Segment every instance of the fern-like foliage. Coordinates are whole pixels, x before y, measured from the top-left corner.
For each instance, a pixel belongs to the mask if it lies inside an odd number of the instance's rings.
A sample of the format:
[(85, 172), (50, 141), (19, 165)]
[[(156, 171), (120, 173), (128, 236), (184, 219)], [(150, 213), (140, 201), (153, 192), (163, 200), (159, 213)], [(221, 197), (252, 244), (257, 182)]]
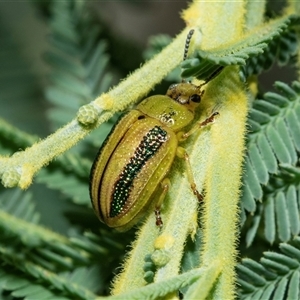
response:
[(240, 299), (272, 299), (276, 300), (285, 299), (299, 299), (300, 295), (299, 279), (300, 253), (300, 239), (298, 235), (293, 242), (288, 244), (284, 243), (280, 244), (280, 252), (265, 252), (259, 263), (253, 260), (247, 258), (242, 260), (241, 264), (238, 265), (237, 269), (239, 276), (238, 282), (240, 293)]
[[(18, 254), (18, 247), (22, 246), (31, 249), (34, 247), (40, 247), (40, 249), (36, 249), (28, 252), (28, 257), (34, 257), (36, 260), (39, 256), (39, 263), (45, 263), (44, 266), (52, 270), (56, 268), (71, 268), (78, 264), (87, 263), (89, 260), (89, 254), (85, 251), (79, 251), (73, 247), (67, 239), (38, 225), (39, 214), (35, 210), (35, 206), (31, 199), (31, 195), (27, 193), (24, 194), (17, 190), (2, 193), (1, 210), (1, 230), (2, 232), (1, 239), (3, 243), (2, 247), (7, 246), (6, 241), (11, 240), (9, 247), (11, 254)], [(46, 261), (49, 256), (53, 258), (53, 265)]]
[[(247, 211), (253, 213), (258, 210), (253, 218), (253, 224), (247, 235), (247, 245), (251, 243), (259, 227), (261, 221), (264, 221), (265, 227), (265, 236), (268, 241), (272, 243), (275, 241), (276, 233), (281, 241), (288, 241), (292, 235), (298, 234), (300, 229), (299, 224), (299, 204), (297, 198), (299, 191), (299, 176), (288, 173), (296, 167), (298, 159), (297, 153), (300, 149), (300, 141), (299, 136), (300, 124), (298, 116), (300, 112), (300, 86), (299, 82), (294, 82), (291, 87), (278, 81), (275, 86), (282, 94), (278, 94), (269, 92), (265, 94), (264, 99), (260, 100), (255, 100), (249, 115), (249, 129), (250, 133), (248, 139), (247, 156), (245, 162), (245, 170), (243, 188), (242, 207)], [(256, 200), (262, 201), (258, 205), (257, 209)], [(283, 168), (282, 164), (292, 167)]]
[[(93, 19), (84, 3), (74, 1), (66, 2), (60, 2), (54, 1), (49, 7), (51, 14), (50, 26), (52, 31), (50, 40), (52, 48), (44, 57), (51, 67), (50, 81), (51, 85), (45, 91), (46, 98), (51, 102), (52, 108), (48, 110), (48, 116), (52, 123), (54, 128), (58, 127), (72, 119), (76, 114), (79, 107), (87, 103), (106, 90), (111, 83), (112, 75), (107, 71), (108, 59), (106, 52), (106, 43), (101, 37), (102, 28)], [(87, 138), (73, 154), (68, 153), (59, 158), (55, 163), (40, 172), (36, 181), (45, 184), (50, 188), (59, 190), (75, 203), (90, 206), (90, 201), (87, 187), (91, 161), (78, 153), (80, 150), (85, 156), (87, 147), (95, 146), (99, 147), (112, 126), (113, 121), (103, 125), (102, 131), (96, 131)]]
[[(24, 264), (24, 259), (20, 254), (19, 256), (13, 255), (8, 251), (0, 247), (1, 258), (5, 265), (15, 265), (17, 266), (16, 270), (11, 270), (14, 276), (14, 271), (20, 271), (26, 274), (16, 279), (25, 278), (25, 279), (22, 283), (26, 286), (24, 291), (22, 284), (21, 286), (15, 285), (10, 285), (6, 283), (7, 275), (7, 270), (5, 267), (1, 276), (4, 277), (2, 289), (3, 288), (10, 290), (14, 290), (14, 295), (30, 297), (37, 297), (40, 299), (46, 299), (49, 295), (55, 298), (64, 295), (66, 299), (95, 299), (96, 295), (81, 285), (83, 280), (87, 278), (89, 272), (80, 272), (78, 268), (72, 275), (71, 271), (69, 274), (58, 274), (48, 271), (39, 265), (26, 261)], [(26, 277), (31, 279), (36, 279), (37, 282), (42, 282), (44, 284), (28, 285), (28, 280), (26, 283)], [(45, 288), (50, 285), (52, 286), (52, 290), (49, 291)]]
[[(50, 20), (53, 31), (52, 39), (53, 51), (44, 56), (52, 67), (52, 74), (50, 78), (53, 83), (45, 92), (48, 100), (54, 105), (49, 111), (50, 116), (55, 111), (52, 123), (55, 128), (70, 120), (81, 105), (86, 103), (107, 88), (111, 77), (109, 73), (103, 74), (108, 61), (108, 56), (104, 53), (105, 47), (105, 42), (99, 39), (100, 30), (99, 25), (95, 24), (85, 5), (73, 2), (63, 3), (55, 2), (50, 5), (52, 16)], [(54, 189), (60, 190), (71, 201), (90, 207), (90, 201), (87, 187), (91, 161), (74, 151), (73, 153), (66, 153), (53, 162), (47, 169), (43, 169), (36, 178), (36, 182), (44, 183)], [(28, 96), (33, 97), (37, 92), (29, 72), (13, 55), (17, 49), (10, 38), (2, 39), (4, 48), (0, 60), (7, 64), (7, 68), (12, 73), (0, 78), (0, 82), (3, 87), (0, 98), (8, 100), (17, 96), (17, 91), (26, 101)], [(1, 144), (2, 152), (12, 153), (27, 148), (41, 138), (29, 134), (3, 120), (0, 120)], [(95, 132), (94, 137), (90, 137), (89, 145), (99, 145), (112, 125), (107, 125), (103, 132)], [(5, 83), (12, 77), (16, 83), (20, 82), (20, 86), (12, 86)], [(10, 37), (4, 31), (1, 36)], [(15, 111), (22, 111), (22, 109), (15, 109)], [(14, 66), (18, 65), (18, 71)], [(54, 119), (61, 121), (56, 123)], [(66, 22), (61, 26), (61, 22)]]
[[(182, 73), (183, 78), (195, 77), (199, 79), (206, 79), (221, 66), (238, 65), (242, 66), (241, 73), (244, 79), (250, 75), (259, 73), (264, 69), (268, 69), (279, 55), (280, 62), (286, 63), (291, 55), (295, 54), (296, 42), (295, 33), (287, 29), (288, 26), (292, 26), (300, 20), (295, 16), (289, 16), (266, 24), (259, 29), (248, 33), (246, 37), (241, 40), (231, 44), (225, 44), (220, 48), (207, 51), (202, 50), (197, 52), (196, 57), (188, 60), (182, 63), (183, 72)], [(283, 30), (286, 34), (279, 35)], [(261, 54), (266, 53), (265, 56)]]
[(245, 66), (241, 66), (241, 77), (247, 78), (251, 75), (255, 75), (260, 74), (264, 71), (270, 69), (275, 62), (276, 62), (281, 66), (287, 65), (291, 60), (296, 53), (297, 49), (297, 36), (296, 31), (292, 30), (291, 31), (292, 25), (290, 25), (291, 28), (283, 30), (281, 34), (268, 43), (267, 47), (264, 51), (264, 53), (256, 56), (249, 57)]
[[(117, 263), (113, 259), (105, 262), (105, 258), (109, 252), (111, 257), (119, 257), (124, 250), (123, 244), (116, 242), (116, 238), (102, 231), (103, 238), (91, 233), (87, 233), (83, 236), (78, 234), (68, 238), (53, 232), (39, 225), (39, 215), (32, 200), (31, 194), (17, 191), (6, 191), (1, 193), (0, 222), (0, 230), (1, 234), (0, 243), (1, 262), (0, 273), (0, 289), (10, 293), (14, 296), (33, 297), (37, 293), (42, 300), (49, 296), (56, 299), (60, 295), (64, 295), (66, 299), (95, 299), (93, 292), (107, 291), (107, 284), (104, 280), (109, 280), (110, 276), (104, 272), (106, 268)], [(91, 268), (91, 264), (96, 261), (102, 261), (102, 267), (98, 264)], [(49, 291), (46, 287), (50, 285), (54, 288)]]
[[(20, 49), (23, 45), (16, 42), (9, 29), (5, 27), (5, 23), (0, 17), (0, 34), (1, 44), (0, 63), (1, 67), (0, 74), (0, 92), (1, 114), (1, 118), (5, 117), (13, 119), (15, 126), (24, 126), (29, 131), (41, 134), (45, 128), (46, 123), (42, 123), (43, 118), (42, 114), (36, 114), (36, 121), (42, 124), (38, 127), (28, 119), (28, 104), (33, 106), (40, 104), (38, 100), (41, 96), (42, 92), (38, 78), (30, 67), (30, 63), (25, 57), (24, 53)], [(17, 151), (23, 146), (18, 146), (12, 145), (11, 136), (5, 134), (5, 128), (2, 132), (2, 126), (0, 126), (1, 139), (0, 148), (2, 154), (5, 153), (9, 154), (13, 151)], [(12, 104), (10, 108), (4, 107), (8, 103)], [(18, 99), (22, 99), (22, 101), (17, 101)]]
[[(1, 297), (16, 298), (23, 297), (29, 299), (94, 299), (97, 293), (103, 294), (108, 293), (108, 284), (111, 279), (112, 275), (104, 271), (116, 267), (124, 251), (124, 243), (130, 242), (126, 239), (120, 244), (118, 235), (105, 230), (97, 231), (97, 235), (90, 232), (73, 234), (79, 230), (74, 227), (72, 236), (67, 237), (53, 232), (43, 227), (39, 222), (40, 216), (36, 209), (31, 193), (22, 193), (18, 191), (1, 192), (0, 212), (1, 216), (0, 227), (1, 236), (0, 240), (1, 264), (0, 270), (1, 276), (0, 283)], [(69, 117), (74, 115), (79, 106), (90, 101), (97, 95), (107, 88), (111, 75), (103, 73), (108, 60), (107, 56), (104, 52), (105, 46), (104, 42), (99, 39), (99, 25), (95, 24), (85, 5), (74, 1), (67, 3), (51, 3), (51, 11), (54, 50), (45, 56), (53, 68), (54, 84), (45, 92), (49, 98), (59, 100), (54, 115), (54, 119), (65, 123)], [(49, 166), (38, 174), (35, 181), (59, 190), (75, 203), (90, 206), (87, 184), (91, 161), (76, 152), (64, 154), (58, 158)], [(1, 154), (10, 153), (29, 147), (41, 138), (31, 135), (1, 119), (0, 123), (1, 141)], [(1, 99), (12, 99), (17, 96), (17, 91), (26, 100), (36, 92), (32, 79), (25, 71), (11, 72), (11, 77), (1, 77), (0, 81), (2, 88)], [(7, 51), (2, 51), (0, 60), (7, 63), (8, 70), (12, 71), (23, 65), (13, 57), (13, 45), (7, 40)], [(111, 125), (109, 125), (93, 142), (92, 138), (87, 144), (99, 146)], [(67, 26), (73, 26), (74, 34), (78, 33), (78, 39), (71, 40)], [(7, 85), (6, 81), (13, 79), (17, 82), (21, 82), (19, 86)], [(58, 26), (62, 19), (69, 24), (62, 27)], [(89, 209), (84, 217), (89, 220), (92, 213)], [(73, 82), (73, 87), (68, 88), (66, 82)], [(73, 107), (71, 113), (67, 111), (65, 107)], [(56, 127), (63, 123), (54, 122)], [(74, 25), (75, 16), (79, 22)], [(78, 214), (75, 221), (78, 228)], [(105, 259), (109, 252), (110, 260)], [(14, 61), (16, 68), (11, 67)], [(30, 84), (22, 78), (30, 80)], [(70, 52), (72, 43), (74, 49)], [(60, 77), (61, 81), (54, 81)], [(71, 101), (68, 105), (66, 99)], [(60, 33), (64, 29), (64, 34)]]
[(103, 40), (99, 40), (100, 34), (102, 29), (95, 23), (86, 8), (84, 3), (69, 1), (71, 2), (53, 2), (51, 5), (52, 15), (51, 24), (52, 34), (50, 39), (53, 51), (46, 53), (46, 59), (52, 68), (50, 78), (52, 85), (47, 88), (46, 93), (47, 99), (57, 107), (50, 110), (49, 116), (54, 123), (59, 126), (63, 125), (67, 119), (71, 120), (76, 113), (79, 107), (89, 102), (101, 93), (106, 90), (111, 82), (111, 75), (104, 72), (108, 62), (108, 57), (105, 52), (106, 48), (106, 44)]
[[(88, 103), (107, 90), (112, 83), (112, 74), (108, 69), (109, 57), (107, 53), (107, 42), (102, 38), (104, 29), (96, 22), (85, 2), (72, 1), (64, 2), (55, 2), (50, 4), (51, 17), (50, 24), (52, 34), (50, 40), (52, 50), (46, 53), (45, 58), (51, 69), (50, 80), (51, 84), (47, 88), (45, 92), (46, 99), (52, 104), (52, 108), (48, 110), (48, 116), (52, 123), (55, 129), (61, 126), (72, 119), (77, 112), (80, 106)], [(113, 119), (102, 126), (100, 131), (95, 131), (86, 138), (76, 151), (86, 151), (86, 142), (88, 147), (93, 146), (99, 147), (108, 133), (116, 119)]]

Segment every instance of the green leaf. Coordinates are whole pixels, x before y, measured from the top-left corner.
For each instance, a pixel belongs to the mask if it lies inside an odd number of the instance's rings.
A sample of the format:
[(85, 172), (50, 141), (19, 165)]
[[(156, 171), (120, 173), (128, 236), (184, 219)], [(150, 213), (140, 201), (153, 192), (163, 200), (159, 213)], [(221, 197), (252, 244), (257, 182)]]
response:
[(291, 257), (296, 258), (299, 262), (300, 258), (300, 250), (297, 248), (289, 244), (282, 243), (281, 245), (280, 243), (280, 248), (283, 253)]
[(280, 192), (276, 195), (275, 201), (275, 205), (276, 219), (279, 236), (280, 240), (284, 241), (288, 241), (290, 237), (291, 232), (290, 231), (290, 226), (286, 204), (284, 194)]
[(0, 210), (4, 211), (16, 217), (35, 224), (39, 224), (40, 214), (36, 210), (35, 204), (32, 199), (32, 195), (29, 191), (25, 193), (17, 189), (12, 190), (8, 190), (1, 193)]
[[(299, 252), (299, 247), (296, 248), (288, 244), (280, 244), (280, 249), (291, 249), (288, 251), (284, 251), (284, 253), (270, 252), (265, 252), (259, 263), (247, 258), (242, 260), (241, 264), (238, 264), (237, 271), (240, 278), (238, 282), (242, 282), (239, 288), (240, 294), (240, 299), (253, 299), (260, 295), (259, 299), (299, 299), (294, 295), (299, 295), (299, 276), (300, 256), (295, 257), (292, 253)], [(286, 298), (288, 294), (290, 298)]]
[(249, 148), (248, 149), (249, 153), (249, 157), (257, 175), (257, 177), (260, 183), (264, 184), (268, 184), (267, 183), (269, 179), (269, 175), (268, 170), (266, 165), (260, 163), (263, 159), (261, 154), (256, 144), (251, 144)]
[(265, 230), (265, 236), (267, 240), (268, 241), (272, 244), (275, 240), (276, 232), (275, 218), (275, 214), (274, 199), (270, 197), (268, 197), (265, 203), (264, 210)]
[(258, 214), (253, 217), (253, 218), (251, 227), (248, 230), (246, 236), (246, 246), (249, 247), (252, 243), (256, 235), (257, 231), (258, 230), (261, 219), (261, 215), (259, 214)]
[(289, 300), (295, 299), (299, 299), (300, 293), (299, 289), (299, 285), (300, 275), (298, 270), (296, 273), (295, 271), (291, 277), (291, 278), (288, 289), (287, 299), (291, 299)]
[(299, 209), (297, 201), (297, 192), (295, 186), (291, 185), (288, 189), (287, 191), (286, 198), (288, 214), (289, 218), (289, 222), (291, 227), (291, 231), (292, 235), (296, 235), (299, 233), (300, 229), (300, 225), (299, 212), (298, 214)]
[(269, 142), (268, 141), (265, 135), (261, 135), (257, 137), (257, 145), (261, 155), (261, 162), (264, 162), (265, 166), (269, 172), (270, 173), (276, 173), (278, 168), (276, 158), (274, 152), (273, 152)]
[(266, 132), (268, 140), (270, 141), (271, 146), (279, 161), (283, 162), (284, 163), (291, 163), (291, 158), (288, 152), (288, 150), (285, 144), (284, 143), (282, 136), (280, 136), (280, 133), (273, 127), (268, 127)]
[(292, 269), (295, 269), (299, 267), (299, 262), (295, 259), (289, 257), (280, 253), (272, 252), (264, 252), (264, 257), (265, 257), (272, 260), (273, 261), (287, 266)]
[(285, 291), (287, 287), (288, 282), (287, 278), (282, 278), (279, 282), (279, 283), (276, 290), (275, 291), (274, 295), (274, 299), (284, 299)]
[[(91, 203), (88, 191), (88, 184), (87, 180), (84, 180), (78, 177), (71, 173), (65, 173), (60, 170), (55, 170), (51, 171), (51, 170), (44, 169), (39, 172), (37, 178), (37, 182), (42, 183), (51, 188), (59, 190), (65, 195), (69, 198), (75, 203), (86, 206), (91, 207)], [(85, 177), (88, 178), (88, 176)]]
[(242, 204), (244, 209), (250, 212), (255, 212), (256, 208), (256, 202), (252, 193), (247, 183), (243, 185), (242, 190)]
[(252, 165), (249, 160), (249, 159), (246, 158), (246, 164), (245, 168), (246, 172), (245, 174), (248, 185), (251, 191), (251, 194), (257, 199), (261, 199), (262, 197), (262, 189), (259, 182), (258, 178), (254, 170)]

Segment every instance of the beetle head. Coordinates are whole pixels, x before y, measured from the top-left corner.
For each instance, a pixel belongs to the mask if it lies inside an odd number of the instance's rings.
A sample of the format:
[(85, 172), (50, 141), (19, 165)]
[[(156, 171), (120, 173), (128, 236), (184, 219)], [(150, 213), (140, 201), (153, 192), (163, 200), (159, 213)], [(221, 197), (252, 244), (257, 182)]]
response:
[(187, 107), (190, 111), (194, 111), (196, 107), (200, 104), (202, 96), (204, 92), (205, 91), (201, 90), (201, 86), (197, 86), (191, 83), (183, 82), (182, 83), (176, 84), (172, 84), (167, 91), (166, 95), (168, 96), (177, 102)]

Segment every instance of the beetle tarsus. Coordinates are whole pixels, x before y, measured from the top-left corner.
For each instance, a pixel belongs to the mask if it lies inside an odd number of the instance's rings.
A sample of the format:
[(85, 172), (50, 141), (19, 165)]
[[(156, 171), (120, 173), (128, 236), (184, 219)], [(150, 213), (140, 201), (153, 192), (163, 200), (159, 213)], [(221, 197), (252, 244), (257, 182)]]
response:
[(194, 194), (197, 198), (199, 202), (202, 202), (203, 200), (203, 195), (200, 193), (199, 192), (196, 188), (194, 191)]
[(156, 226), (157, 226), (161, 229), (163, 225), (163, 222), (161, 216), (160, 211), (159, 209), (155, 209), (154, 211), (156, 219)]
[(196, 185), (197, 184), (193, 183), (191, 184), (191, 188), (193, 192), (193, 193), (197, 198), (199, 202), (202, 202), (203, 200), (203, 195), (197, 190)]
[(210, 115), (212, 116), (210, 116), (202, 122), (200, 123), (200, 127), (202, 127), (206, 126), (211, 123), (214, 123), (215, 119), (216, 116), (219, 115), (219, 112), (215, 112)]

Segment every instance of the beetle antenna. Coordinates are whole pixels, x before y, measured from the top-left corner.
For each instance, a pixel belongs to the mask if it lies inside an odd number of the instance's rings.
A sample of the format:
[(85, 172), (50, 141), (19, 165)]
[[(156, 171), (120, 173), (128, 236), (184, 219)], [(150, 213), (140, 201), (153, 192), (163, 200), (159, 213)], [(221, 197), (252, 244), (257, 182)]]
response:
[(208, 78), (206, 78), (204, 84), (206, 84), (219, 75), (224, 68), (224, 66), (219, 66), (213, 73), (208, 76)]
[(184, 50), (183, 61), (186, 60), (190, 44), (191, 39), (194, 33), (194, 29), (191, 29), (188, 34), (186, 39), (185, 46)]
[[(194, 33), (194, 29), (191, 29), (188, 34), (186, 40), (185, 44), (183, 57), (183, 61), (187, 59), (187, 57), (191, 40), (192, 37)], [(219, 66), (216, 70), (205, 79), (204, 83), (202, 83), (199, 87), (199, 89), (206, 84), (219, 75), (219, 72), (220, 74), (224, 67), (225, 66)], [(183, 80), (182, 78), (182, 82), (185, 82), (184, 78)]]
[(201, 88), (213, 79), (219, 75), (224, 68), (224, 66), (219, 66), (216, 70), (205, 79), (203, 83), (201, 83), (198, 87), (199, 90), (201, 90)]
[[(191, 40), (192, 37), (194, 33), (194, 29), (191, 29), (188, 34), (186, 40), (185, 44), (183, 57), (183, 61), (186, 60), (190, 44)], [(183, 80), (182, 78), (182, 82), (185, 82), (184, 78)]]

